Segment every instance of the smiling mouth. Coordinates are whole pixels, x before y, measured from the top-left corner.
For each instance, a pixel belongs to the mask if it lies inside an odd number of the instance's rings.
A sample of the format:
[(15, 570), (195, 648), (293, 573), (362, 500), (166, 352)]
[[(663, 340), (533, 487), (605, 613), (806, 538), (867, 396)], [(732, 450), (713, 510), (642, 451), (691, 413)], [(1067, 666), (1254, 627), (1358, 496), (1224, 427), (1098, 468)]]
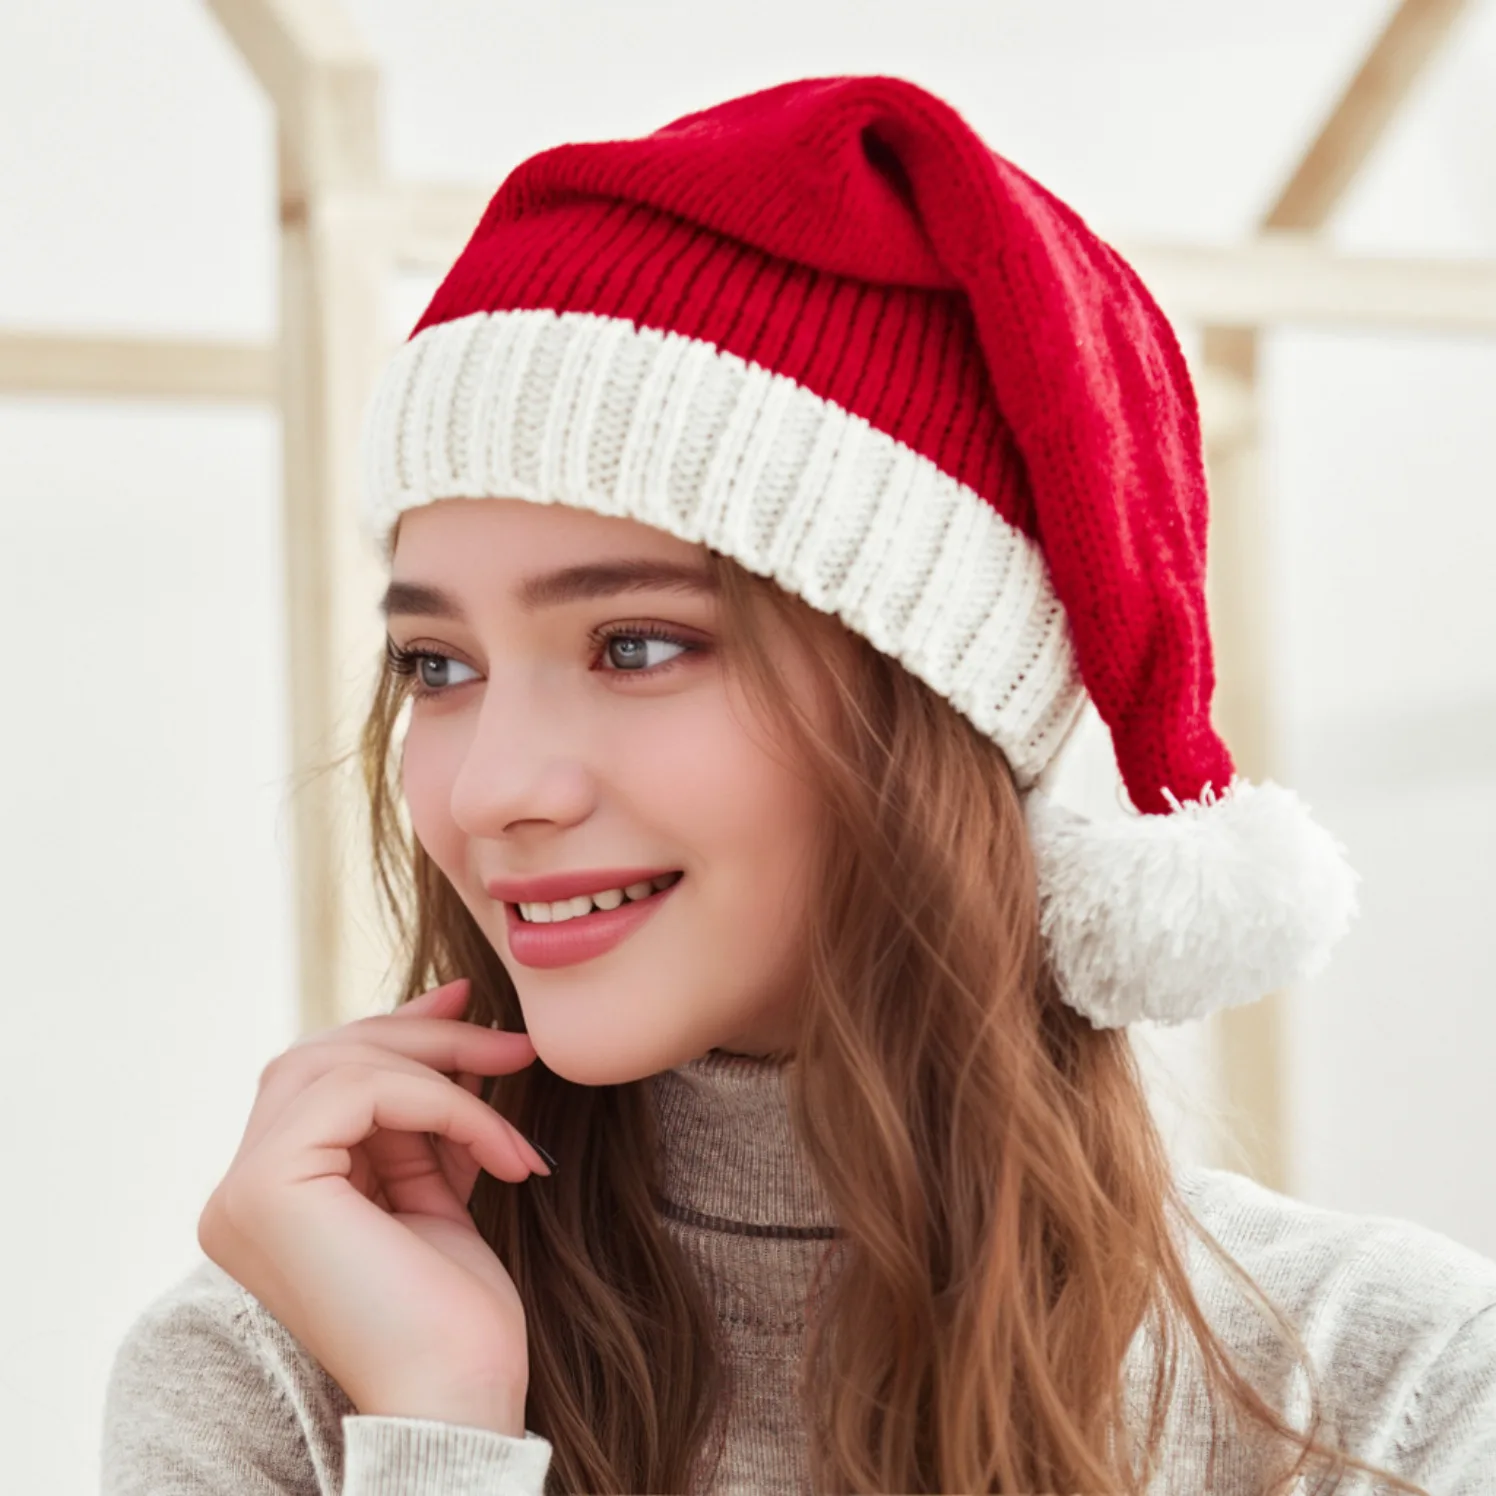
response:
[(642, 902), (673, 886), (683, 878), (683, 872), (677, 870), (644, 882), (564, 900), (534, 903), (518, 903), (513, 906), (521, 922), (528, 924), (550, 924), (565, 923), (587, 918), (596, 913), (611, 911), (629, 903)]

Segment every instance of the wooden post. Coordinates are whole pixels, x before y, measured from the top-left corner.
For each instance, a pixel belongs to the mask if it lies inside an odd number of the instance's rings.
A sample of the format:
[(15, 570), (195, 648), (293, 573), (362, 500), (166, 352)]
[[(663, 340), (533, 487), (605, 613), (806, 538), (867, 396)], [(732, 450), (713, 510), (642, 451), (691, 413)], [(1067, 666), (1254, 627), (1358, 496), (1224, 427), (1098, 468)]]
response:
[[(1205, 327), (1203, 357), (1207, 377), (1235, 393), (1240, 418), (1226, 431), (1207, 439), (1213, 487), (1213, 533), (1209, 588), (1218, 666), (1217, 722), (1244, 776), (1256, 782), (1279, 773), (1268, 624), (1271, 589), (1267, 509), (1260, 488), (1258, 444), (1258, 338), (1255, 329)], [(1259, 226), (1264, 230), (1311, 232), (1320, 230), (1363, 168), (1394, 115), (1466, 6), (1467, 0), (1402, 0)], [(1292, 1189), (1292, 1166), (1283, 1071), (1286, 996), (1280, 993), (1215, 1016), (1214, 1033), (1225, 1112), (1236, 1121), (1238, 1165), (1269, 1187), (1286, 1193)]]
[[(1206, 454), (1211, 486), (1211, 531), (1207, 589), (1217, 671), (1214, 723), (1231, 748), (1239, 773), (1256, 784), (1281, 775), (1275, 716), (1270, 621), (1275, 586), (1271, 568), (1269, 515), (1260, 483), (1260, 443), (1256, 332), (1250, 329), (1208, 329), (1204, 338), (1202, 378), (1212, 393), (1215, 417), (1206, 429)], [(1289, 1189), (1291, 1164), (1283, 1080), (1285, 998), (1274, 992), (1251, 1004), (1217, 1014), (1211, 1019), (1223, 1114), (1231, 1135), (1217, 1139), (1223, 1166), (1243, 1171), (1275, 1191)]]
[[(365, 407), (383, 350), (378, 324), (387, 269), (386, 216), (374, 195), (327, 190), (283, 199), (281, 274), (284, 504), (288, 670), (291, 683), (292, 755), (299, 986), (304, 1033), (371, 1012), (382, 1001), (390, 951), (375, 903), (359, 765), (355, 755), (357, 729), (378, 664), (382, 636), (376, 610), (383, 570), (358, 534), (360, 436)], [(284, 182), (295, 182), (288, 162)]]
[(376, 1008), (387, 971), (387, 942), (377, 917), (356, 755), (356, 728), (380, 655), (376, 602), (383, 567), (362, 545), (357, 522), (361, 426), (380, 357), (383, 294), (391, 262), (388, 206), (382, 196), (377, 67), (338, 0), (207, 0), (277, 108), (281, 259), (279, 362), (283, 441), (283, 500), (288, 672), (291, 684), (291, 799), (301, 1031), (325, 1028)]

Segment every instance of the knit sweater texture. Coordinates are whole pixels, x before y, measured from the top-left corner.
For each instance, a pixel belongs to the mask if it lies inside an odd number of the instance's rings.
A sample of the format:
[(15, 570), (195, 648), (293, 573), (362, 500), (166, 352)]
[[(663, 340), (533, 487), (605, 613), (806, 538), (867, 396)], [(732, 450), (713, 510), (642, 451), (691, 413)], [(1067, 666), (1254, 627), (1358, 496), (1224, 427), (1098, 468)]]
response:
[[(101, 1443), (103, 1496), (541, 1496), (551, 1445), (532, 1431), (522, 1439), (427, 1419), (359, 1415), (339, 1386), (254, 1297), (206, 1258), (141, 1312), (116, 1352), (106, 1392)], [(1353, 1215), (1305, 1205), (1228, 1171), (1194, 1167), (1178, 1176), (1188, 1206), (1301, 1331), (1339, 1420), (1343, 1447), (1442, 1496), (1496, 1496), (1496, 1263), (1432, 1230), (1392, 1218)], [(661, 1129), (663, 1220), (698, 1272), (714, 1306), (733, 1392), (724, 1410), (725, 1446), (711, 1489), (715, 1493), (790, 1493), (810, 1490), (805, 1441), (793, 1395), (811, 1276), (836, 1226), (829, 1202), (791, 1128), (782, 1066), (713, 1051), (651, 1080)], [(1259, 1310), (1191, 1236), (1191, 1278), (1209, 1321), (1258, 1388), (1302, 1427), (1304, 1398)], [(1203, 1492), (1210, 1431), (1201, 1389), (1186, 1357), (1169, 1413), (1166, 1466), (1152, 1489), (1159, 1496)], [(1226, 1448), (1211, 1489), (1223, 1496), (1258, 1496), (1261, 1457), (1237, 1444)], [(1129, 1405), (1143, 1418), (1154, 1359), (1141, 1331), (1126, 1365)], [(1369, 1496), (1377, 1488), (1357, 1477), (1342, 1496)]]

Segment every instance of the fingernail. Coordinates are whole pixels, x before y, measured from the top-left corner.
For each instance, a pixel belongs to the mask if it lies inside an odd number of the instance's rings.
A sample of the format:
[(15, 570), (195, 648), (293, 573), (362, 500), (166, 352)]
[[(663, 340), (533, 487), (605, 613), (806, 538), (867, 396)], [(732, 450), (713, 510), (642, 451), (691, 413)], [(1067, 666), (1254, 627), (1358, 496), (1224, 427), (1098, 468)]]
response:
[(526, 1135), (526, 1139), (553, 1172), (558, 1169), (558, 1164), (552, 1155), (539, 1143)]

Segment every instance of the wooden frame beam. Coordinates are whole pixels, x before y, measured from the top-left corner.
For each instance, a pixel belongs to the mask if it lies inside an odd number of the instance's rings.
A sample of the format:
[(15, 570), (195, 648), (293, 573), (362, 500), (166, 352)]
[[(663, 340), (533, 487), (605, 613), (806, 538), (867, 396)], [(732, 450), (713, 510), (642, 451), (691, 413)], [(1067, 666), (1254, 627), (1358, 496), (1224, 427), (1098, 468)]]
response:
[(442, 271), (449, 267), (475, 228), (493, 195), (493, 189), (461, 184), (394, 183), (385, 189), (389, 215), (391, 251), (400, 269)]
[[(1248, 329), (1272, 325), (1376, 327), (1449, 335), (1496, 335), (1496, 261), (1383, 258), (1338, 254), (1311, 235), (1284, 233), (1229, 247), (1153, 244), (1119, 246), (1173, 320), (1219, 328)], [(277, 351), (273, 345), (0, 330), (0, 392), (194, 400), (273, 402), (278, 398)], [(380, 194), (340, 193), (335, 197), (373, 233), (389, 240), (391, 257), (407, 265), (449, 264), (472, 225), (466, 218), (476, 196), (461, 188), (449, 190), (406, 189), (385, 199)]]
[(1271, 233), (1238, 246), (1140, 245), (1119, 247), (1172, 318), (1208, 326), (1247, 328), (1281, 325), (1349, 326), (1461, 334), (1496, 335), (1496, 260), (1399, 258), (1341, 254), (1307, 234)]
[(1323, 126), (1261, 221), (1264, 230), (1316, 230), (1323, 226), (1360, 174), (1395, 117), (1467, 6), (1469, 0), (1404, 0), (1392, 14), (1364, 61), (1346, 86)]
[(380, 139), (378, 109), (379, 71), (377, 60), (364, 44), (339, 0), (207, 0), (208, 5), (276, 107), (280, 139), (298, 166), (291, 198), (299, 203), (308, 187), (374, 182), (380, 174)]
[(116, 338), (0, 330), (0, 390), (8, 394), (35, 394), (274, 403), (278, 397), (276, 353), (270, 345), (201, 342), (144, 338)]

